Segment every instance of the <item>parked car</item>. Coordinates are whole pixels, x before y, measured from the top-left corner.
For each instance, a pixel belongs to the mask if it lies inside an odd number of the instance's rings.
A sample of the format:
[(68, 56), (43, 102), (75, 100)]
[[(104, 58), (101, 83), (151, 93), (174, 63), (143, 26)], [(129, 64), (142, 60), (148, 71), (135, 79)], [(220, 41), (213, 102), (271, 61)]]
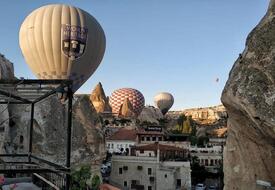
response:
[(195, 186), (195, 190), (206, 190), (206, 186), (204, 184), (200, 183)]

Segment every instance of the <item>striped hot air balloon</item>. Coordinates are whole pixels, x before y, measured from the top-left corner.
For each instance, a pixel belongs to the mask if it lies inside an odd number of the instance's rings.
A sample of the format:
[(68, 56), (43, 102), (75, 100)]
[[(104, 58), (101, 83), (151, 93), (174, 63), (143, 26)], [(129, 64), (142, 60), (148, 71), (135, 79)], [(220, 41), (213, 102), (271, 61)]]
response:
[(157, 94), (154, 98), (155, 105), (160, 109), (163, 114), (164, 116), (172, 106), (174, 102), (174, 98), (173, 97), (170, 93), (166, 92), (162, 92), (162, 93)]
[(116, 114), (118, 114), (123, 103), (126, 98), (129, 100), (133, 107), (133, 111), (138, 115), (139, 115), (144, 107), (145, 103), (145, 101), (144, 97), (141, 92), (135, 89), (129, 88), (122, 88), (117, 90), (116, 90), (111, 94), (110, 99), (110, 104), (112, 108), (112, 112)]
[(69, 79), (73, 80), (73, 91), (75, 91), (92, 75), (99, 65), (103, 57), (105, 50), (105, 36), (102, 28), (95, 18), (88, 13), (78, 8), (71, 6), (60, 4), (55, 4), (51, 5), (46, 5), (35, 10), (27, 16), (21, 26), (19, 34), (19, 43), (24, 57), (27, 63), (35, 75), (40, 79)]

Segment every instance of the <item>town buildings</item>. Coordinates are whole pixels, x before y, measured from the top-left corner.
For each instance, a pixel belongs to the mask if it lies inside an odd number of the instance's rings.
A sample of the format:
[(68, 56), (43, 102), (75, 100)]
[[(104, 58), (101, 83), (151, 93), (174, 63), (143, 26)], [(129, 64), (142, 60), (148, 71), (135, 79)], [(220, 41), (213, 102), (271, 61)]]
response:
[(192, 158), (196, 157), (200, 165), (205, 166), (206, 169), (210, 172), (214, 173), (218, 173), (219, 168), (221, 167), (223, 156), (223, 147), (221, 146), (202, 147), (197, 147), (195, 146), (189, 148), (191, 156)]
[(108, 152), (111, 153), (128, 153), (131, 151), (131, 147), (137, 144), (137, 137), (136, 130), (134, 129), (128, 129), (122, 128), (120, 129), (108, 138), (106, 140), (106, 147)]
[(185, 188), (187, 189), (191, 189), (191, 175), (190, 162), (183, 159), (179, 160), (186, 157), (186, 153), (184, 149), (176, 147), (166, 145), (162, 145), (156, 141), (156, 143), (134, 147), (133, 148), (130, 156), (123, 156), (113, 155), (112, 160), (112, 168), (110, 180), (110, 183), (115, 185), (125, 190), (135, 189), (138, 190), (173, 190)]

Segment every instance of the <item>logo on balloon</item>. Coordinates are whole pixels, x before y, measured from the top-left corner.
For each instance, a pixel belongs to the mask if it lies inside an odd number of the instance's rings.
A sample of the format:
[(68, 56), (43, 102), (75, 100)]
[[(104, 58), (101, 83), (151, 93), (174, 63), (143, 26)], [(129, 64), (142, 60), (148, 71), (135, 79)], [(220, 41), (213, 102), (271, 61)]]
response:
[(84, 53), (86, 45), (88, 29), (84, 27), (75, 26), (71, 25), (62, 25), (62, 32), (63, 36), (62, 43), (62, 47), (63, 53), (72, 59), (75, 59), (79, 57)]

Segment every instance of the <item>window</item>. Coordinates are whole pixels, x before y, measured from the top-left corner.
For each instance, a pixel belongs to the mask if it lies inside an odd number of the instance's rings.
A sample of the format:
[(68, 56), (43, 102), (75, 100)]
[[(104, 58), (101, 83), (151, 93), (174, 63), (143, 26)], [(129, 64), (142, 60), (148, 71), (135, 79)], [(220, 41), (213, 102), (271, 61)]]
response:
[(208, 166), (208, 159), (205, 159), (205, 166)]
[(150, 152), (149, 155), (150, 158), (152, 156)]
[(146, 137), (146, 141), (150, 141), (150, 137)]
[(176, 181), (177, 184), (176, 185), (177, 187), (181, 187), (181, 179), (177, 179), (177, 183)]
[(112, 142), (111, 147), (112, 148), (114, 148), (114, 144)]
[(213, 166), (214, 164), (214, 162), (211, 158), (210, 162), (210, 166)]
[(144, 153), (144, 150), (140, 150), (140, 153)]
[(152, 173), (152, 168), (148, 168), (148, 175), (151, 175)]
[(152, 186), (148, 186), (148, 190), (152, 190)]
[(119, 168), (119, 174), (122, 174), (122, 168)]
[(108, 150), (110, 148), (110, 144), (108, 142), (107, 146)]
[(124, 187), (127, 187), (127, 181), (124, 181)]
[(119, 144), (117, 144), (117, 148), (119, 148)]
[(145, 140), (144, 137), (141, 137), (141, 141), (144, 141)]
[(156, 141), (156, 137), (152, 137), (152, 141)]
[(158, 141), (162, 141), (162, 137), (158, 137)]
[(23, 143), (24, 139), (25, 138), (21, 135), (20, 134), (20, 139), (19, 140), (21, 144)]
[(164, 177), (167, 178), (167, 174), (165, 174)]
[(0, 132), (4, 132), (5, 131), (5, 127), (0, 127)]
[(137, 181), (136, 180), (132, 180), (132, 185), (136, 185), (137, 183)]

